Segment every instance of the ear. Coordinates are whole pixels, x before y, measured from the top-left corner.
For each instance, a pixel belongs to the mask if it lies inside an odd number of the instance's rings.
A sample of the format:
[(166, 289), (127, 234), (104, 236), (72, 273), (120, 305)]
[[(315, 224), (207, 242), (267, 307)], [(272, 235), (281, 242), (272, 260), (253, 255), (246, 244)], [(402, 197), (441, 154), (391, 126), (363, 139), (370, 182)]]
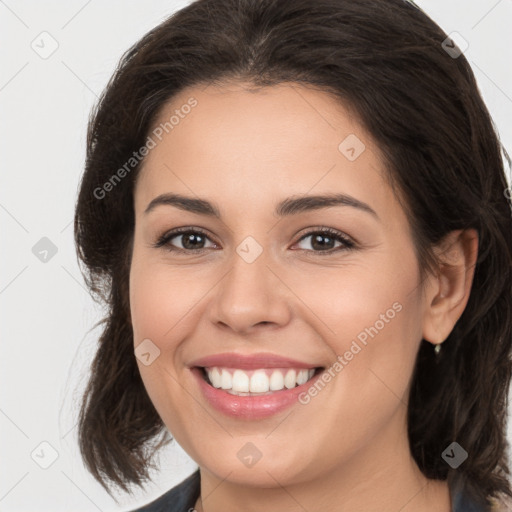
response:
[(430, 275), (425, 284), (425, 308), (423, 322), (423, 338), (434, 344), (440, 344), (447, 338), (466, 307), (471, 291), (478, 251), (478, 232), (474, 229), (451, 231), (441, 242), (434, 247), (434, 251), (439, 261), (439, 265), (435, 275)]

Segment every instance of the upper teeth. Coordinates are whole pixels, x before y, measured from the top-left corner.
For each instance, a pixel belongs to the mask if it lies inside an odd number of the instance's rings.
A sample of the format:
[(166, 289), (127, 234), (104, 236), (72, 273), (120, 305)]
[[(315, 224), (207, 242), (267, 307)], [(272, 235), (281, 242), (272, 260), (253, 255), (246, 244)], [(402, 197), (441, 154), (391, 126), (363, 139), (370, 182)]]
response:
[(265, 393), (271, 391), (278, 391), (285, 388), (290, 389), (303, 384), (313, 377), (315, 369), (262, 369), (247, 371), (239, 369), (231, 369), (225, 368), (213, 367), (211, 368), (205, 368), (210, 381), (214, 387), (224, 389), (232, 394), (247, 393)]

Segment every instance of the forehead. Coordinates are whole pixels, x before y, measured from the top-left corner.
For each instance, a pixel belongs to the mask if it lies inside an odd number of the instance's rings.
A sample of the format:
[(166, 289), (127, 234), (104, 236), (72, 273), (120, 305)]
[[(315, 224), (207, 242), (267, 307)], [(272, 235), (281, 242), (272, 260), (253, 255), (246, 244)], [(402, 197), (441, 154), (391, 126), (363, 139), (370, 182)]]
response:
[(283, 84), (253, 90), (242, 84), (228, 84), (221, 86), (190, 87), (182, 91), (162, 108), (149, 134), (156, 143), (145, 159), (137, 185), (136, 202), (141, 209), (156, 195), (173, 190), (203, 197), (223, 199), (230, 197), (262, 203), (272, 198), (330, 191), (342, 191), (367, 201), (371, 199), (383, 205), (389, 198), (384, 178), (385, 174), (384, 165), (377, 146), (349, 108), (327, 93), (296, 84)]
[[(355, 134), (370, 143), (369, 137), (350, 110), (328, 93), (296, 84), (283, 84), (255, 89), (248, 84), (230, 83), (222, 86), (209, 86), (187, 88), (162, 107), (152, 130), (159, 129), (169, 145), (187, 150), (190, 143), (201, 154), (213, 151), (229, 158), (234, 147), (240, 157), (256, 152), (260, 159), (266, 155), (275, 156), (279, 149), (292, 153), (309, 152), (313, 149), (337, 151), (341, 135)], [(192, 108), (187, 107), (193, 100), (197, 104)]]

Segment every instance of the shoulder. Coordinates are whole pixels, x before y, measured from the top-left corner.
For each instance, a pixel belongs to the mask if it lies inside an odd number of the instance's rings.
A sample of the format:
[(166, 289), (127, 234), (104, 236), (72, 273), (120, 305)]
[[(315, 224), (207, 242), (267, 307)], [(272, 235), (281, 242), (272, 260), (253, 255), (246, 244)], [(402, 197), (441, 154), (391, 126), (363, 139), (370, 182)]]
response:
[(150, 503), (129, 512), (186, 512), (190, 509), (193, 509), (196, 501), (200, 493), (200, 474), (198, 469), (193, 474), (158, 498)]

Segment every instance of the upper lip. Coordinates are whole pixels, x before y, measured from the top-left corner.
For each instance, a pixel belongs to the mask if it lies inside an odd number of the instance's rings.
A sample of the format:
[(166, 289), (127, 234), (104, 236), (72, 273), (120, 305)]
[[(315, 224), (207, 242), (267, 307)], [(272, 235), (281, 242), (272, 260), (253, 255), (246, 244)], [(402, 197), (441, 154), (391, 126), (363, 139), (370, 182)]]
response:
[(189, 367), (219, 367), (243, 369), (249, 370), (253, 369), (274, 368), (306, 368), (308, 369), (320, 367), (319, 365), (308, 363), (270, 353), (257, 353), (248, 355), (236, 353), (221, 353), (200, 358), (190, 363)]

